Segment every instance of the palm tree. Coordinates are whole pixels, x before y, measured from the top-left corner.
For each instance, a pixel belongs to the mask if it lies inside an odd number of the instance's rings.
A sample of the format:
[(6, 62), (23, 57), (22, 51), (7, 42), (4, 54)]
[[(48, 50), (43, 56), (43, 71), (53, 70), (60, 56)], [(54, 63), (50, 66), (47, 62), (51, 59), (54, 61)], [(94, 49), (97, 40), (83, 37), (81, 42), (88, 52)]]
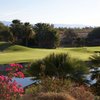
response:
[(25, 24), (24, 22), (23, 30), (24, 28), (24, 33), (25, 33), (23, 37), (24, 37), (25, 41), (25, 46), (28, 46), (28, 39), (29, 41), (32, 37), (33, 39), (33, 37), (35, 34), (35, 33), (32, 28), (32, 25), (30, 23), (26, 22)]

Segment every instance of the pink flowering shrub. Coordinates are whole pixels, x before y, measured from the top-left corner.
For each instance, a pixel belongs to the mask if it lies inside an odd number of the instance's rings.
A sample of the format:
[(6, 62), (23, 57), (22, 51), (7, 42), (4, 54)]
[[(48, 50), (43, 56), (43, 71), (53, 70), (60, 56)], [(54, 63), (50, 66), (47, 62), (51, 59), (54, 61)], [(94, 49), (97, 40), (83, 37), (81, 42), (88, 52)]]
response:
[(19, 64), (10, 64), (10, 68), (7, 68), (6, 70), (8, 74), (6, 75), (8, 76), (5, 76), (1, 75), (0, 78), (0, 100), (13, 100), (14, 98), (14, 100), (18, 99), (22, 94), (23, 96), (24, 91), (20, 84), (19, 85), (16, 81), (12, 81), (12, 80), (13, 77), (17, 77), (24, 78), (24, 74), (21, 72), (21, 68), (22, 70), (23, 66)]
[(11, 67), (6, 69), (7, 73), (8, 71), (8, 76), (11, 77), (15, 77), (24, 78), (24, 75), (21, 71), (22, 68), (23, 70), (23, 66), (19, 64), (10, 64)]

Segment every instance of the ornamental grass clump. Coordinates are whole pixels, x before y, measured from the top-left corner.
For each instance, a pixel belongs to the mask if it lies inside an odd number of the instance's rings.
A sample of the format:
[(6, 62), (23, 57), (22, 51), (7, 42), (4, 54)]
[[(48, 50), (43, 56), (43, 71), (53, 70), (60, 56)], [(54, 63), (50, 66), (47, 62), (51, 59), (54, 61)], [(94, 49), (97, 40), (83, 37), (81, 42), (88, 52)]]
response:
[(39, 78), (41, 78), (41, 76), (46, 76), (60, 78), (68, 79), (69, 78), (73, 80), (83, 82), (84, 76), (84, 74), (88, 73), (88, 68), (85, 63), (86, 62), (84, 62), (80, 60), (74, 59), (69, 56), (69, 54), (62, 53), (60, 54), (55, 54), (53, 53), (41, 60), (36, 60), (38, 61), (33, 62), (28, 70), (28, 72), (29, 72), (31, 76), (35, 76)]

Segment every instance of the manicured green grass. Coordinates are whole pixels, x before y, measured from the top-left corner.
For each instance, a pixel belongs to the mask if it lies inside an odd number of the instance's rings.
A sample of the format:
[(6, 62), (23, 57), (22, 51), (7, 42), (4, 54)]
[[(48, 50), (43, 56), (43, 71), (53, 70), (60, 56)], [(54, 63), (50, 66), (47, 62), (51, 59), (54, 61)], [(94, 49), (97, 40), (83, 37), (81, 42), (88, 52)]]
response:
[[(34, 60), (41, 59), (48, 55), (52, 53), (69, 53), (70, 56), (74, 58), (80, 59), (85, 61), (89, 59), (88, 58), (92, 55), (94, 51), (100, 51), (100, 47), (88, 47), (72, 48), (65, 48), (49, 49), (41, 49), (33, 48), (29, 48), (22, 46), (15, 45), (11, 45), (9, 46), (2, 51), (4, 52), (0, 52), (0, 64), (14, 63), (17, 62), (30, 62)], [(1, 46), (0, 48), (1, 50)]]

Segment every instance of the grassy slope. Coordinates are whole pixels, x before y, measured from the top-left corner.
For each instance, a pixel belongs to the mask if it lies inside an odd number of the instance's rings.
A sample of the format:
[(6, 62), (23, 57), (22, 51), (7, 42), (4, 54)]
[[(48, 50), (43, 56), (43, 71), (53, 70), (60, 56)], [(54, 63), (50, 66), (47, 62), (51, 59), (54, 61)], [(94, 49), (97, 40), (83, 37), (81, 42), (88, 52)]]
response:
[[(88, 58), (92, 55), (94, 51), (100, 51), (100, 47), (91, 47), (75, 48), (65, 48), (49, 49), (43, 49), (29, 48), (21, 46), (15, 45), (9, 45), (11, 46), (6, 46), (8, 47), (4, 49), (3, 52), (0, 52), (0, 64), (19, 62), (26, 62), (34, 60), (41, 59), (50, 54), (51, 53), (69, 53), (70, 55), (71, 56), (75, 58), (77, 58), (83, 60), (88, 60)], [(2, 49), (0, 45), (0, 50)]]

